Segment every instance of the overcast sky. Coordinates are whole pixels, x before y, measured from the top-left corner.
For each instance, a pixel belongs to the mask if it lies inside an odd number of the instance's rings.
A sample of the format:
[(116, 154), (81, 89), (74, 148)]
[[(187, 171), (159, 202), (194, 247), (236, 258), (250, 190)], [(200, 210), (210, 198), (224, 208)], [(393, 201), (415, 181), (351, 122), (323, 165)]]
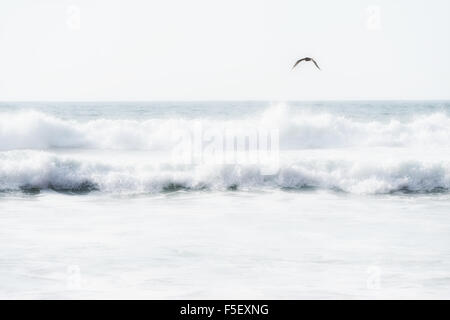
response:
[[(0, 5), (0, 100), (144, 100), (267, 99), (271, 100), (334, 99), (450, 99), (450, 0), (340, 0), (144, 0), (1, 0)], [(304, 64), (294, 71), (290, 70), (296, 59), (305, 56), (313, 56), (323, 70), (318, 70), (311, 64)]]

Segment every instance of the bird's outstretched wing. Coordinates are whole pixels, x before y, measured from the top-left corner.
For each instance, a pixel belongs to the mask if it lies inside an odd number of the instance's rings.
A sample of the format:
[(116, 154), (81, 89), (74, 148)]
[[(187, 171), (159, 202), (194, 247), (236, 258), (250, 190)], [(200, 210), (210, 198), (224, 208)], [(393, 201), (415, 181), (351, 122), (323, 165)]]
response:
[(314, 59), (312, 59), (313, 62), (320, 71), (321, 69), (320, 68)]
[(294, 65), (291, 70), (295, 68), (299, 63), (305, 60), (305, 58), (298, 60)]

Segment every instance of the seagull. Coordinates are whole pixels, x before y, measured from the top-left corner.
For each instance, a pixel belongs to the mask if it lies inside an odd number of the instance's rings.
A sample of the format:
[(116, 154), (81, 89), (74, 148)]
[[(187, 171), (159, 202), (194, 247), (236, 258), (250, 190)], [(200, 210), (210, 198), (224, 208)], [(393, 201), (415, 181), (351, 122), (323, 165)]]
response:
[(309, 57), (304, 57), (306, 58), (301, 59), (296, 62), (292, 68), (293, 70), (300, 62), (304, 61), (308, 62), (311, 61), (315, 64), (318, 69), (321, 70), (320, 68), (314, 59)]

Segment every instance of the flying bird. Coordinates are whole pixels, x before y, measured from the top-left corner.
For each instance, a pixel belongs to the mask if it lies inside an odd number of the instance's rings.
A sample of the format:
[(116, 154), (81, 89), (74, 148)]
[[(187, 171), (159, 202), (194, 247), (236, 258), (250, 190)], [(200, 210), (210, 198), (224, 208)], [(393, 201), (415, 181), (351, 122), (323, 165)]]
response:
[(304, 57), (306, 58), (303, 58), (297, 61), (292, 68), (293, 70), (300, 62), (305, 61), (307, 62), (312, 61), (319, 70), (321, 70), (320, 68), (314, 59), (309, 57)]

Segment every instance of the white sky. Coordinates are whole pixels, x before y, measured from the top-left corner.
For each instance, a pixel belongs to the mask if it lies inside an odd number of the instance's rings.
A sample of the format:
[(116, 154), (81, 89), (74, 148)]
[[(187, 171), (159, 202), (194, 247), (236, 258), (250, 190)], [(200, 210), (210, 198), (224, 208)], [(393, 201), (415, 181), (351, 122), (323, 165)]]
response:
[[(45, 0), (0, 0), (0, 100), (174, 100), (267, 99), (271, 100), (334, 99), (450, 99), (450, 1), (446, 0), (307, 0)], [(296, 59), (305, 56), (315, 57), (323, 71), (317, 70), (311, 63), (291, 72), (290, 68)]]

